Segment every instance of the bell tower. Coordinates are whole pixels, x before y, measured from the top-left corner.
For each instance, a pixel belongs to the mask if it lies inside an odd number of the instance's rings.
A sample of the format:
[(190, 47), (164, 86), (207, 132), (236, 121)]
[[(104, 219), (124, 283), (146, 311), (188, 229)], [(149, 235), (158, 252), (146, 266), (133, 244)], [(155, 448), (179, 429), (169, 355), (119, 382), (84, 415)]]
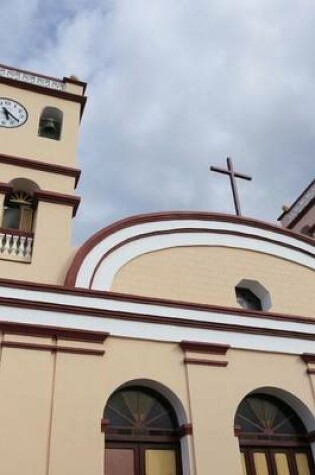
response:
[(74, 193), (80, 174), (77, 165), (77, 147), (80, 121), (86, 101), (85, 90), (87, 85), (74, 77), (59, 79), (49, 77), (0, 65), (0, 233), (0, 278), (6, 278), (53, 284), (62, 284), (67, 268), (72, 256), (71, 235), (72, 219), (76, 212), (80, 200)]

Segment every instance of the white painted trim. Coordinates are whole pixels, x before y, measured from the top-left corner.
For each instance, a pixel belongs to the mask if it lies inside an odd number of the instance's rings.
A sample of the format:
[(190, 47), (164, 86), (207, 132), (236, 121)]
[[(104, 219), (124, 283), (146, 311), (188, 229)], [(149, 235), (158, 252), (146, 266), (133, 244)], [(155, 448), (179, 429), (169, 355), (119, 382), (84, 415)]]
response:
[[(158, 304), (142, 303), (136, 303), (125, 300), (119, 300), (107, 298), (102, 298), (50, 292), (21, 289), (16, 289), (8, 287), (0, 287), (0, 297), (26, 301), (47, 303), (77, 307), (86, 311), (87, 316), (89, 313), (89, 309), (103, 310), (117, 312), (127, 312), (141, 315), (141, 314), (160, 317), (166, 317), (170, 319), (179, 318), (201, 322), (243, 325), (250, 327), (254, 327), (274, 329), (298, 332), (313, 333), (315, 336), (315, 318), (313, 324), (276, 319), (263, 318), (265, 316), (258, 317), (229, 313), (225, 313), (209, 310), (198, 310), (183, 308), (175, 308)], [(0, 307), (0, 316), (2, 309), (5, 307)]]
[[(220, 246), (246, 249), (275, 256), (310, 268), (315, 270), (315, 259), (298, 250), (296, 251), (283, 246), (284, 243), (314, 254), (314, 247), (296, 238), (284, 235), (275, 231), (269, 231), (248, 225), (216, 221), (188, 220), (174, 220), (148, 223), (130, 226), (110, 235), (100, 242), (87, 254), (78, 272), (76, 283), (76, 287), (88, 288), (95, 269), (99, 265), (94, 277), (92, 289), (109, 290), (113, 278), (117, 271), (130, 260), (145, 253), (167, 248), (183, 246)], [(153, 232), (178, 230), (187, 228), (196, 229), (207, 229), (217, 232), (209, 233), (191, 233), (187, 232), (143, 237), (122, 246), (112, 252), (100, 263), (104, 255), (118, 245), (131, 238)], [(230, 234), (221, 234), (221, 230), (233, 233), (248, 234), (255, 238)], [(259, 240), (254, 237), (277, 241), (280, 244)]]
[(86, 315), (73, 315), (66, 313), (59, 313), (30, 309), (18, 309), (10, 307), (1, 307), (0, 314), (0, 321), (56, 326), (71, 329), (79, 329), (108, 332), (113, 336), (164, 342), (179, 342), (183, 340), (190, 340), (209, 343), (227, 344), (234, 348), (241, 349), (292, 354), (313, 353), (315, 345), (314, 341), (304, 340), (296, 338), (281, 338), (273, 336), (259, 335), (254, 335), (247, 333), (239, 333), (227, 331), (209, 330), (152, 323), (121, 320), (117, 318), (102, 318)]
[[(0, 307), (0, 321), (56, 326), (66, 328), (105, 331), (117, 336), (160, 341), (179, 342), (183, 340), (194, 340), (203, 342), (229, 344), (235, 348), (296, 354), (301, 354), (305, 352), (315, 352), (315, 342), (302, 338), (288, 338), (247, 333), (243, 333), (221, 330), (198, 329), (191, 326), (176, 326), (176, 318), (198, 322), (217, 323), (228, 325), (240, 325), (249, 329), (253, 327), (274, 330), (285, 330), (289, 332), (315, 334), (315, 325), (299, 322), (276, 320), (245, 315), (222, 313), (206, 310), (193, 310), (185, 308), (175, 308), (159, 305), (93, 297), (23, 289), (17, 289), (0, 286), (0, 296), (17, 300), (25, 300), (31, 302), (42, 302), (77, 307), (85, 313), (82, 315), (30, 308), (19, 308), (4, 305)], [(118, 317), (96, 317), (90, 312), (95, 309), (115, 312), (127, 312), (168, 318), (170, 323), (174, 319), (174, 325), (169, 324), (122, 320)]]

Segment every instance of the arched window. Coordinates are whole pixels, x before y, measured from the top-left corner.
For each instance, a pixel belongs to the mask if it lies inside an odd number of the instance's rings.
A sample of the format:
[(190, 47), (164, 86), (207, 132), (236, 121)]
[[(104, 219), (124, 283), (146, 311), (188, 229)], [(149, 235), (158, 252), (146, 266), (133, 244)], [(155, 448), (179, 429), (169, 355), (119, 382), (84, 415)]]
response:
[(105, 475), (144, 475), (152, 473), (156, 475), (177, 475), (181, 474), (180, 450), (177, 417), (171, 405), (160, 394), (146, 388), (137, 386), (130, 386), (117, 391), (109, 399), (104, 412), (104, 420), (106, 424), (105, 433)]
[(38, 136), (56, 140), (60, 140), (62, 128), (63, 115), (62, 111), (57, 108), (53, 107), (45, 107), (41, 114), (39, 124)]
[(273, 396), (255, 393), (245, 398), (239, 406), (235, 419), (235, 431), (239, 439), (241, 453), (243, 473), (245, 475), (313, 475), (314, 469), (306, 429), (297, 414), (284, 402)]
[(7, 229), (14, 229), (23, 232), (31, 232), (33, 227), (34, 215), (34, 200), (33, 196), (35, 191), (39, 189), (38, 185), (34, 182), (30, 180), (22, 178), (16, 178), (11, 181), (10, 184), (13, 190), (11, 194), (7, 196), (4, 205), (2, 221), (1, 227)]
[(33, 210), (33, 200), (32, 196), (21, 190), (17, 190), (12, 193), (8, 199), (4, 207), (2, 227), (4, 228), (15, 229), (21, 231), (28, 232), (32, 232)]

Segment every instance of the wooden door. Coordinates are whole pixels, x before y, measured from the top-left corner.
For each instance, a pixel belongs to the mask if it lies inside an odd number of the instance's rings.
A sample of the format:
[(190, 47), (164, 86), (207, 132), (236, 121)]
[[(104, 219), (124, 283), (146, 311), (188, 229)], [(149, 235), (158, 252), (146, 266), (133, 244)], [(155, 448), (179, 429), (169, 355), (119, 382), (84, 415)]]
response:
[(137, 467), (137, 455), (135, 449), (130, 447), (129, 448), (107, 448), (105, 454), (105, 475), (120, 475), (122, 474), (127, 475), (137, 475), (138, 470)]
[(313, 465), (310, 451), (305, 448), (282, 448), (284, 447), (274, 448), (247, 447), (241, 450), (241, 459), (243, 475), (311, 475), (315, 472), (312, 470)]
[(176, 446), (162, 444), (132, 443), (120, 444), (108, 443), (105, 452), (105, 475), (180, 475), (180, 462), (178, 459), (178, 451)]

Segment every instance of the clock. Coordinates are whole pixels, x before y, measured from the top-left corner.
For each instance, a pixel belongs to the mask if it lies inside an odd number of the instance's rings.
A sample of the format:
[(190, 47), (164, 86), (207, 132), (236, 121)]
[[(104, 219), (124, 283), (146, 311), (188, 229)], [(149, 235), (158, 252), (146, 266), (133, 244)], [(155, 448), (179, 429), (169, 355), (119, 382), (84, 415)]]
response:
[(26, 108), (18, 102), (12, 99), (0, 97), (0, 127), (11, 128), (15, 128), (23, 125), (27, 121), (28, 115)]

